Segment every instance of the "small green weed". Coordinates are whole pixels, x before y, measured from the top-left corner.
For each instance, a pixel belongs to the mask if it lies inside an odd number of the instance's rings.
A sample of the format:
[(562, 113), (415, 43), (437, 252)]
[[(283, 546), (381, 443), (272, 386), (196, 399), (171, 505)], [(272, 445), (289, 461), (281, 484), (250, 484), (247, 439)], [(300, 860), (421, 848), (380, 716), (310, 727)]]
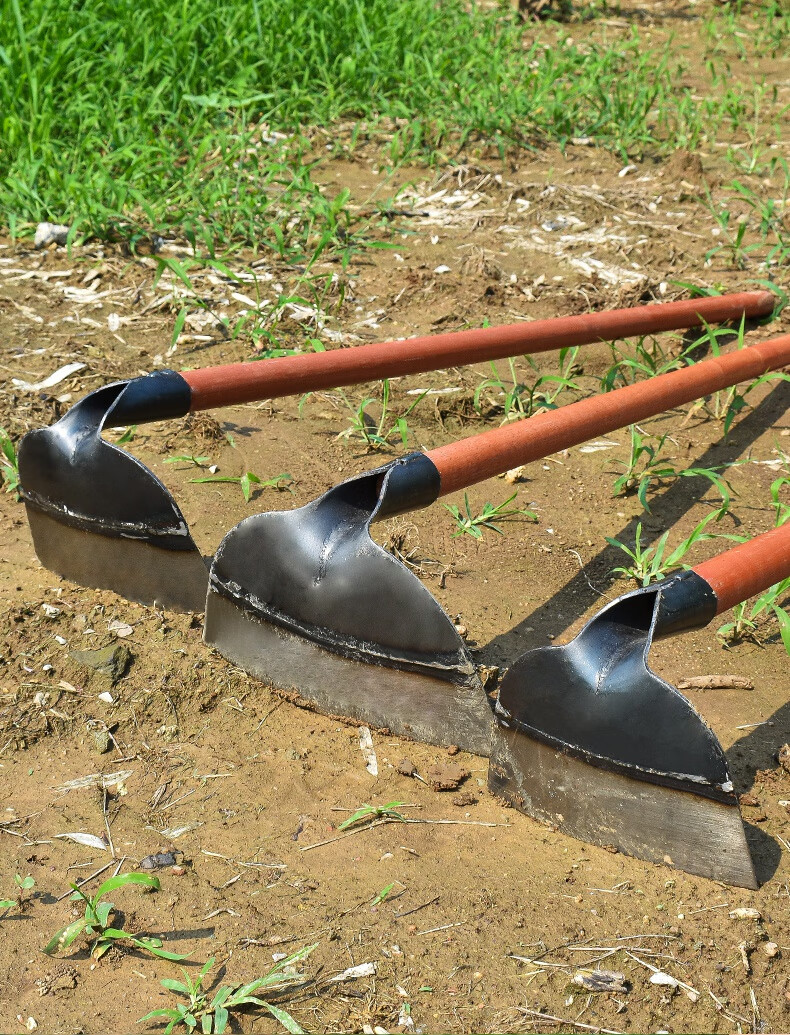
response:
[(790, 488), (790, 478), (784, 475), (773, 481), (770, 488), (771, 497), (775, 512), (775, 526), (781, 526), (790, 519), (790, 504), (784, 502), (780, 497), (783, 489)]
[(256, 993), (263, 991), (278, 991), (300, 980), (300, 975), (288, 972), (296, 963), (304, 959), (317, 947), (317, 943), (301, 949), (280, 961), (264, 976), (244, 984), (203, 987), (209, 972), (216, 962), (215, 957), (209, 959), (195, 979), (182, 969), (183, 982), (170, 979), (160, 980), (163, 987), (187, 999), (187, 1003), (177, 1003), (175, 1007), (154, 1010), (138, 1020), (138, 1024), (157, 1018), (168, 1019), (162, 1035), (169, 1035), (178, 1026), (182, 1025), (191, 1033), (198, 1030), (205, 1035), (222, 1035), (227, 1029), (231, 1012), (250, 1006), (262, 1007), (293, 1035), (305, 1035), (304, 1030), (287, 1011), (260, 998)]
[[(758, 642), (758, 618), (774, 618), (778, 623), (780, 635), (786, 651), (790, 656), (790, 613), (777, 602), (790, 590), (790, 576), (771, 587), (751, 604), (747, 600), (733, 607), (733, 619), (717, 628), (717, 634), (726, 646), (748, 639)], [(783, 526), (790, 519), (790, 506), (781, 499), (781, 492), (790, 486), (790, 479), (784, 474), (772, 481), (770, 491), (775, 513), (775, 527)], [(787, 455), (780, 451), (783, 461), (787, 461)]]
[(779, 626), (779, 632), (786, 652), (790, 656), (790, 613), (777, 602), (790, 591), (790, 576), (771, 587), (750, 605), (748, 601), (738, 604), (733, 610), (733, 620), (717, 628), (717, 633), (726, 647), (748, 639), (759, 642), (757, 634), (758, 626), (757, 619), (761, 616), (775, 618)]
[[(503, 380), (493, 362), (489, 364), (493, 375), (485, 380), (475, 389), (473, 400), (474, 409), (481, 414), (483, 393), (492, 388), (501, 396), (496, 405), (501, 407), (504, 414), (503, 422), (529, 417), (540, 409), (556, 409), (558, 396), (566, 389), (578, 390), (579, 386), (570, 376), (575, 372), (578, 347), (561, 349), (559, 355), (560, 374), (540, 374), (532, 385), (520, 381), (515, 366), (514, 358), (509, 358), (510, 383)], [(527, 355), (526, 360), (537, 371), (536, 363)]]
[(384, 887), (375, 895), (370, 904), (374, 906), (381, 904), (389, 895), (397, 882), (392, 882)]
[[(659, 455), (669, 437), (668, 433), (658, 436), (644, 434), (636, 424), (629, 427), (630, 435), (630, 449), (628, 461), (613, 459), (613, 463), (624, 468), (624, 472), (614, 481), (613, 495), (626, 494), (635, 490), (644, 509), (649, 511), (646, 495), (650, 482), (656, 475), (659, 463)], [(649, 444), (652, 439), (656, 444)]]
[(378, 806), (364, 804), (349, 817), (338, 826), (338, 830), (345, 830), (359, 823), (383, 819), (394, 821), (407, 822), (406, 817), (397, 811), (405, 803), (398, 801), (394, 801)]
[(119, 438), (115, 442), (116, 445), (123, 445), (127, 444), (133, 440), (138, 429), (138, 425), (131, 425), (125, 429)]
[(601, 387), (604, 392), (612, 391), (618, 384), (625, 385), (684, 367), (688, 362), (688, 354), (695, 348), (694, 344), (688, 346), (675, 356), (663, 348), (657, 339), (641, 337), (634, 342), (632, 355), (625, 354), (624, 342), (613, 342), (609, 345), (614, 363), (601, 378)]
[(19, 874), (15, 874), (14, 879), (16, 894), (13, 899), (0, 900), (0, 910), (6, 911), (15, 907), (21, 911), (24, 909), (29, 898), (28, 892), (30, 892), (35, 885), (35, 881), (33, 877), (29, 875), (24, 878)]
[(739, 270), (747, 269), (750, 255), (759, 248), (759, 244), (754, 243), (750, 244), (745, 243), (748, 226), (748, 218), (742, 215), (733, 221), (734, 228), (731, 224), (732, 213), (729, 209), (714, 205), (709, 199), (708, 209), (717, 224), (717, 236), (724, 241), (708, 250), (705, 255), (705, 260), (708, 266), (714, 257), (723, 253), (727, 256), (734, 267)]
[(505, 534), (491, 519), (503, 520), (518, 515), (523, 516), (533, 521), (538, 521), (537, 516), (533, 511), (523, 508), (506, 509), (516, 497), (517, 493), (512, 494), (507, 500), (495, 505), (489, 502), (485, 503), (480, 513), (476, 515), (472, 513), (468, 495), (464, 492), (464, 513), (456, 504), (443, 504), (454, 519), (456, 526), (455, 537), (463, 534), (467, 534), (478, 540), (483, 538), (483, 529), (487, 528), (501, 535)]
[(701, 405), (714, 417), (723, 421), (723, 433), (726, 438), (738, 413), (750, 405), (746, 396), (760, 386), (777, 380), (786, 381), (790, 380), (788, 375), (780, 371), (770, 371), (756, 379), (745, 387), (737, 385), (717, 393), (704, 401)]
[[(658, 436), (645, 435), (636, 425), (630, 425), (631, 441), (629, 459), (625, 461), (614, 458), (612, 462), (626, 469), (614, 482), (613, 495), (626, 495), (635, 491), (644, 511), (651, 513), (646, 494), (653, 484), (658, 486), (670, 480), (683, 477), (702, 477), (708, 479), (719, 492), (721, 499), (720, 514), (725, 514), (729, 507), (733, 490), (729, 483), (717, 472), (723, 468), (677, 468), (659, 455), (669, 437), (668, 433)], [(649, 439), (654, 440), (655, 445), (650, 444)]]
[(260, 486), (261, 489), (272, 488), (282, 491), (293, 491), (291, 486), (294, 480), (290, 473), (283, 473), (266, 480), (262, 479), (253, 472), (246, 471), (239, 477), (213, 475), (190, 479), (191, 483), (206, 483), (213, 482), (238, 484), (241, 488), (245, 501), (249, 503), (254, 485)]
[(673, 569), (679, 567), (688, 569), (689, 565), (681, 563), (682, 559), (695, 543), (714, 538), (724, 538), (743, 543), (744, 538), (738, 535), (710, 533), (705, 531), (708, 524), (721, 518), (723, 511), (714, 511), (707, 515), (679, 545), (670, 554), (665, 555), (670, 530), (663, 533), (655, 546), (642, 548), (641, 542), (642, 532), (641, 521), (637, 524), (633, 549), (614, 538), (604, 537), (610, 545), (622, 551), (631, 559), (631, 564), (611, 568), (611, 573), (632, 579), (644, 587), (662, 579)]
[[(784, 181), (780, 188), (780, 198), (766, 196), (765, 192), (757, 193), (747, 184), (735, 179), (724, 189), (729, 195), (729, 199), (723, 199), (716, 206), (708, 193), (705, 205), (717, 224), (717, 234), (723, 242), (708, 250), (705, 257), (708, 265), (717, 254), (724, 253), (736, 268), (744, 270), (756, 259), (765, 270), (786, 264), (790, 251), (790, 237), (785, 225), (785, 216), (790, 188), (790, 168), (784, 159), (779, 159), (771, 168), (772, 175), (780, 168), (784, 174)], [(733, 203), (745, 210), (733, 218), (733, 210), (728, 206)]]
[(17, 453), (13, 442), (4, 428), (0, 427), (0, 472), (6, 492), (15, 494), (15, 500), (20, 501), (19, 488), (19, 473)]
[(166, 458), (164, 462), (170, 464), (182, 463), (190, 466), (203, 467), (210, 463), (210, 457), (201, 457), (189, 454), (177, 455)]
[[(350, 439), (361, 439), (369, 450), (378, 450), (386, 448), (394, 437), (399, 437), (403, 446), (407, 445), (409, 431), (408, 418), (421, 401), (426, 397), (427, 391), (420, 393), (408, 407), (403, 414), (393, 419), (390, 412), (390, 382), (386, 378), (382, 383), (382, 392), (380, 401), (373, 398), (365, 398), (356, 408), (341, 390), (338, 394), (350, 413), (350, 426), (338, 434), (337, 438)], [(381, 410), (378, 422), (367, 412), (369, 407), (378, 402)]]
[[(703, 410), (718, 420), (722, 420), (725, 439), (729, 433), (737, 415), (750, 404), (746, 397), (757, 388), (777, 380), (786, 381), (790, 379), (786, 373), (777, 370), (767, 372), (745, 386), (735, 385), (714, 393), (695, 403), (690, 410), (690, 414)], [(730, 341), (733, 331), (727, 328), (705, 326), (705, 335), (693, 347), (707, 345), (713, 357), (721, 355), (721, 351), (719, 339), (723, 338), (726, 343)], [(735, 349), (742, 349), (746, 347), (745, 338), (745, 321), (742, 319), (736, 333)], [(783, 292), (778, 292), (776, 313), (780, 312), (788, 302)], [(760, 282), (762, 287), (776, 289), (769, 282)]]
[[(254, 359), (272, 358), (304, 351), (324, 351), (324, 345), (307, 332), (302, 348), (286, 348), (281, 346), (275, 332), (285, 316), (297, 312), (301, 315), (297, 323), (302, 329), (308, 324), (315, 327), (326, 308), (341, 306), (345, 297), (345, 279), (337, 274), (315, 273), (302, 269), (288, 290), (277, 284), (275, 299), (271, 298), (256, 266), (251, 265), (235, 273), (227, 264), (211, 256), (198, 255), (189, 258), (177, 259), (156, 256), (158, 267), (154, 280), (154, 287), (167, 272), (172, 292), (171, 307), (179, 306), (171, 338), (171, 349), (175, 346), (188, 319), (194, 313), (206, 313), (213, 318), (215, 328), (227, 339), (235, 340), (244, 335), (248, 336), (255, 351)], [(243, 307), (231, 314), (198, 285), (198, 272), (215, 285), (226, 284), (233, 289), (232, 296)]]
[(84, 915), (73, 921), (54, 935), (42, 950), (49, 955), (56, 955), (71, 946), (82, 933), (87, 935), (91, 945), (91, 956), (97, 960), (114, 945), (124, 943), (146, 951), (159, 958), (174, 961), (186, 959), (189, 954), (176, 954), (162, 949), (162, 940), (156, 937), (138, 936), (110, 926), (110, 918), (115, 908), (112, 902), (102, 901), (105, 895), (115, 890), (132, 885), (140, 885), (148, 889), (159, 890), (160, 884), (158, 878), (141, 873), (131, 873), (113, 877), (101, 884), (93, 896), (89, 897), (75, 884), (70, 884), (75, 891), (70, 897), (70, 901), (83, 901), (85, 906)]

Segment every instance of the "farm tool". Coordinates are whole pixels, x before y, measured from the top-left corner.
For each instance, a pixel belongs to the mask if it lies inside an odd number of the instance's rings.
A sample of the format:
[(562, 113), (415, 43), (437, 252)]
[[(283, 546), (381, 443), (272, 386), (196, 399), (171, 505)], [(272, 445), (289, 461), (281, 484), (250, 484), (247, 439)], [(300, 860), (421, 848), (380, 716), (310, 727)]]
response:
[(245, 670), (285, 692), (295, 702), (428, 742), (461, 747), (486, 756), (490, 749), (492, 711), (472, 659), (448, 615), (413, 572), (370, 538), (371, 522), (423, 507), (446, 495), (500, 473), (790, 363), (790, 334), (594, 397), (422, 453), (411, 454), (339, 484), (303, 508), (251, 516), (230, 531), (219, 546), (210, 573), (203, 639)]
[(20, 492), (25, 502), (36, 553), (44, 566), (77, 583), (115, 591), (133, 600), (188, 611), (201, 611), (205, 603), (208, 570), (173, 496), (148, 468), (124, 450), (101, 439), (105, 427), (151, 422), (211, 408), (319, 390), (529, 352), (536, 353), (575, 345), (770, 314), (775, 298), (768, 292), (746, 292), (737, 294), (475, 330), (346, 349), (184, 372), (163, 371), (101, 387), (79, 402), (53, 426), (26, 434), (19, 447)]
[(746, 888), (758, 886), (725, 756), (718, 739), (684, 696), (648, 668), (647, 659), (652, 640), (707, 625), (715, 616), (790, 575), (790, 527), (788, 523), (653, 586), (625, 594), (602, 609), (568, 645), (542, 647), (524, 653), (503, 677), (495, 710), (498, 718), (489, 768), (489, 788), (521, 811), (589, 843), (607, 846), (651, 862), (665, 862), (686, 871)]

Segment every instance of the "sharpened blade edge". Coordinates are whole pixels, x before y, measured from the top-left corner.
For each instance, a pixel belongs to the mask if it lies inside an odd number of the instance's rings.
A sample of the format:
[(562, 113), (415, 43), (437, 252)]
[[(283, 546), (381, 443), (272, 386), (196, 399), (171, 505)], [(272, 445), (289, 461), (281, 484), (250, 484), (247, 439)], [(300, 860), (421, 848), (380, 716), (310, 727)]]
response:
[(375, 663), (370, 657), (361, 662), (324, 649), (314, 642), (251, 613), (221, 594), (209, 591), (203, 640), (240, 668), (274, 688), (295, 705), (346, 721), (350, 720), (414, 740), (446, 747), (450, 745), (485, 756), (490, 753), (493, 722), (492, 707), (480, 684), (469, 687), (456, 685), (432, 673), (409, 671)]
[(654, 863), (671, 865), (675, 869), (754, 890), (758, 885), (738, 805), (734, 798), (725, 804), (699, 795), (692, 788), (679, 789), (660, 784), (652, 784), (581, 761), (517, 732), (499, 729), (495, 732), (488, 782), (489, 790), (532, 818), (550, 825), (579, 840)]
[(160, 549), (159, 544), (136, 539), (98, 535), (93, 531), (68, 526), (45, 512), (28, 509), (30, 529), (36, 553), (44, 567), (77, 584), (114, 592), (126, 598), (148, 605), (186, 613), (200, 613), (205, 607), (209, 569), (195, 546), (191, 551)]
[(302, 622), (266, 603), (252, 593), (245, 592), (236, 582), (219, 578), (213, 569), (209, 577), (209, 599), (212, 592), (228, 600), (258, 620), (268, 622), (317, 645), (330, 652), (350, 660), (424, 674), (461, 686), (478, 687), (479, 682), (475, 665), (464, 651), (433, 653), (429, 656), (411, 653), (354, 637), (342, 635), (329, 628)]

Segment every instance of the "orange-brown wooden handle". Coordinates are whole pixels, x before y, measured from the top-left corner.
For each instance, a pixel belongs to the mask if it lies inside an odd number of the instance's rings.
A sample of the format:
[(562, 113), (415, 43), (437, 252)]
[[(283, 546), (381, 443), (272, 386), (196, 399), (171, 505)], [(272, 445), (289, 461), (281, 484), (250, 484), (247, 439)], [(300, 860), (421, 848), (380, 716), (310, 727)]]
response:
[(181, 373), (191, 388), (191, 411), (327, 389), (511, 356), (659, 332), (771, 314), (776, 298), (769, 291), (753, 291), (631, 308), (408, 339), (345, 349), (205, 368)]
[(790, 363), (790, 334), (761, 343), (601, 395), (588, 398), (507, 426), (489, 431), (437, 448), (427, 454), (439, 471), (441, 482), (440, 495), (445, 495), (516, 467), (657, 414)]
[(717, 597), (717, 615), (739, 603), (761, 592), (790, 575), (790, 522), (756, 537), (694, 567), (694, 571), (710, 585)]

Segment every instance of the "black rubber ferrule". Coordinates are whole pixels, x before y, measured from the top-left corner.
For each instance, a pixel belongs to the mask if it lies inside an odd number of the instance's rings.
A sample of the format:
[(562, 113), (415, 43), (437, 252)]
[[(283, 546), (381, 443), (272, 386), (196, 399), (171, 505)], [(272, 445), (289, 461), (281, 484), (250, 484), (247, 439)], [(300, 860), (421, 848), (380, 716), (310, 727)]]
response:
[(108, 411), (104, 426), (114, 426), (134, 424), (141, 424), (183, 416), (189, 413), (191, 408), (191, 388), (182, 375), (172, 370), (158, 371), (130, 380), (125, 388)]
[(427, 507), (438, 499), (441, 489), (441, 479), (438, 469), (425, 453), (414, 452), (393, 462), (385, 472), (381, 487), (380, 500), (374, 516), (376, 520)]
[(654, 627), (654, 638), (660, 638), (691, 630), (705, 627), (716, 615), (718, 601), (715, 593), (707, 581), (691, 570), (680, 573), (663, 583), (659, 583), (657, 587), (660, 591), (659, 604)]

